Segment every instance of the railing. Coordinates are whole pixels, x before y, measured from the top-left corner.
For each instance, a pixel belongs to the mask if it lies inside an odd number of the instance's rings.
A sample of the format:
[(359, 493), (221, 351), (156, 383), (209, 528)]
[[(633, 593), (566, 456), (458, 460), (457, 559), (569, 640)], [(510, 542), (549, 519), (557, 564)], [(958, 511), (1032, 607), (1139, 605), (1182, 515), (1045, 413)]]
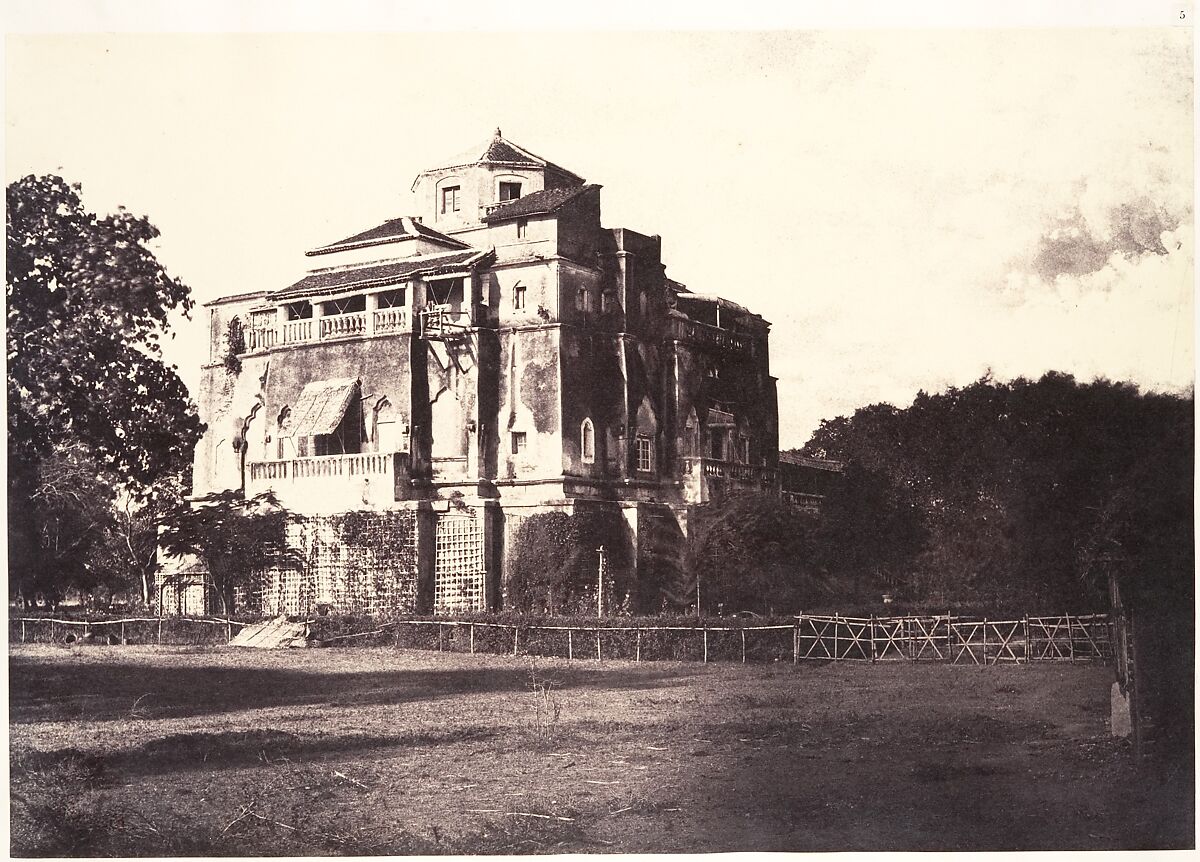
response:
[(287, 345), (300, 344), (320, 340), (366, 336), (377, 334), (391, 334), (411, 331), (409, 309), (402, 307), (396, 307), (288, 321), (277, 327), (273, 325), (256, 326), (246, 331), (246, 350), (252, 352), (270, 349), (280, 344)]
[(269, 328), (256, 328), (249, 330), (246, 334), (246, 346), (249, 351), (265, 350), (275, 346), (278, 340), (278, 330), (273, 326)]
[(282, 343), (287, 344), (301, 343), (311, 341), (313, 334), (313, 319), (301, 319), (284, 323), (282, 327)]
[(367, 313), (363, 311), (343, 314), (331, 315), (320, 318), (320, 335), (321, 339), (362, 335), (367, 329)]
[(777, 472), (771, 468), (737, 463), (707, 458), (683, 457), (683, 472), (688, 475), (698, 472), (709, 477), (727, 479), (747, 483), (774, 484)]
[(409, 331), (409, 316), (407, 308), (393, 307), (374, 311), (373, 318), (373, 324), (375, 333), (386, 332)]
[(250, 463), (250, 477), (252, 481), (291, 480), (324, 477), (382, 476), (393, 474), (396, 455), (392, 453), (362, 453), (255, 462)]
[(732, 350), (741, 350), (749, 346), (751, 338), (745, 335), (700, 322), (678, 318), (670, 318), (668, 322), (668, 335), (673, 338), (698, 344)]

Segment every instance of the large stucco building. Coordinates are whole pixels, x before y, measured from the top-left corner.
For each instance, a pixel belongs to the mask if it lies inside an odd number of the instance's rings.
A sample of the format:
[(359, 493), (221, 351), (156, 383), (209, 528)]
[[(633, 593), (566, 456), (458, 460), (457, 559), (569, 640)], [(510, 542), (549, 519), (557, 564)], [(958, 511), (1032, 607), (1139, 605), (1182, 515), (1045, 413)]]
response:
[[(777, 488), (778, 442), (775, 380), (769, 372), (768, 322), (736, 303), (688, 288), (664, 274), (661, 237), (601, 225), (601, 187), (505, 139), (499, 131), (470, 151), (416, 175), (410, 214), (305, 252), (312, 269), (292, 285), (222, 298), (206, 305), (212, 343), (198, 398), (207, 431), (195, 454), (194, 495), (241, 487), (248, 496), (271, 488), (286, 507), (305, 518), (293, 535), (307, 562), (299, 571), (276, 572), (261, 597), (264, 611), (305, 613), (317, 603), (358, 610), (477, 611), (502, 604), (504, 571), (518, 523), (532, 512), (600, 505), (620, 512), (635, 562), (686, 534), (689, 507), (737, 488)], [(357, 547), (348, 539), (347, 523), (374, 539)]]

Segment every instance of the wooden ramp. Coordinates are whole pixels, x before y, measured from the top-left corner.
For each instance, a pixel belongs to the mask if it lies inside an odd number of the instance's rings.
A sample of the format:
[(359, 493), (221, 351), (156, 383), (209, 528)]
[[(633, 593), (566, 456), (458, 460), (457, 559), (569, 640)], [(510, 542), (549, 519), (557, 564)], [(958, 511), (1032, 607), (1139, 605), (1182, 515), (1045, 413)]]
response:
[(269, 649), (296, 647), (303, 647), (307, 645), (305, 634), (306, 624), (289, 622), (286, 617), (281, 617), (258, 624), (247, 625), (229, 642), (229, 646), (238, 646)]

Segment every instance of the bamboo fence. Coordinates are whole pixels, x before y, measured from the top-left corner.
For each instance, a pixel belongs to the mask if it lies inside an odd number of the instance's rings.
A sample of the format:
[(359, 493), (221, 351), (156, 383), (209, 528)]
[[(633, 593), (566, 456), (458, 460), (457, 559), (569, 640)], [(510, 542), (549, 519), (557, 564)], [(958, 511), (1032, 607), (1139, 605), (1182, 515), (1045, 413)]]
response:
[[(853, 661), (869, 663), (937, 662), (984, 666), (1003, 663), (1107, 661), (1112, 657), (1112, 636), (1107, 614), (1024, 617), (1017, 619), (960, 618), (952, 615), (884, 617), (800, 614), (792, 624), (667, 626), (573, 625), (492, 622), (473, 620), (394, 620), (367, 631), (328, 637), (321, 644), (368, 643), (451, 652), (531, 655), (577, 659), (675, 660), (752, 662), (775, 661)], [(102, 627), (109, 627), (116, 643), (127, 643), (127, 628), (137, 625), (137, 643), (215, 643), (214, 630), (206, 639), (187, 634), (188, 626), (225, 626), (225, 642), (245, 623), (224, 619), (154, 617), (95, 621), (48, 618), (10, 618), (10, 642), (59, 642), (86, 638)]]

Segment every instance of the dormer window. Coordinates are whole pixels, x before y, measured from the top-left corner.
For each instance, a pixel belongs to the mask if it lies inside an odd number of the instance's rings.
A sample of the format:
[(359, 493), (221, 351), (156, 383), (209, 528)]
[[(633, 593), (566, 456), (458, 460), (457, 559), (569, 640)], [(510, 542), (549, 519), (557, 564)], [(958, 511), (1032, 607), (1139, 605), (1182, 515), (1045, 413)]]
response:
[(442, 189), (441, 212), (443, 214), (458, 212), (460, 208), (460, 186), (450, 186)]
[(503, 181), (499, 183), (499, 201), (502, 203), (515, 200), (521, 197), (521, 190), (522, 184), (518, 182), (507, 182)]

